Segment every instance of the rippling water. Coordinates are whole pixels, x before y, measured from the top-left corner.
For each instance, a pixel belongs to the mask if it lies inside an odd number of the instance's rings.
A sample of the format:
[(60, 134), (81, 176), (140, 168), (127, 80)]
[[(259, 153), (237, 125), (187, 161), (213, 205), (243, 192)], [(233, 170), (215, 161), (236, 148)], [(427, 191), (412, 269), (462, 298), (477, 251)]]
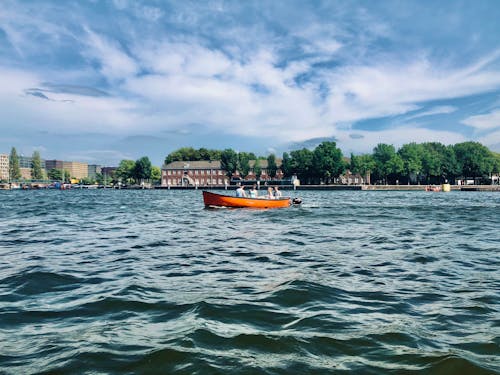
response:
[(247, 374), (334, 373), (391, 373), (484, 374), (500, 373), (500, 194), (460, 192), (444, 193), (406, 192), (295, 192), (305, 200), (303, 206), (277, 210), (204, 210), (200, 191), (80, 191), (0, 191), (0, 372), (16, 374), (39, 373), (159, 373), (200, 374), (223, 373)]

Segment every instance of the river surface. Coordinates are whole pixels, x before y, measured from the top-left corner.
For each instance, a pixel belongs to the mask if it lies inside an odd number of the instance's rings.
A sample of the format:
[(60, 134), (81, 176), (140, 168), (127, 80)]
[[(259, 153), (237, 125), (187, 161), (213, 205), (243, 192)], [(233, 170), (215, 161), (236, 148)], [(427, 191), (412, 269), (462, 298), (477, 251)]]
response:
[(0, 191), (0, 374), (56, 373), (61, 374), (263, 374), (355, 373), (360, 374), (495, 374), (500, 373), (500, 193), (463, 192), (439, 193), (407, 192), (313, 191), (292, 193), (303, 198), (303, 206), (274, 210), (224, 209), (203, 209), (201, 191), (156, 191), (78, 190), (70, 191)]

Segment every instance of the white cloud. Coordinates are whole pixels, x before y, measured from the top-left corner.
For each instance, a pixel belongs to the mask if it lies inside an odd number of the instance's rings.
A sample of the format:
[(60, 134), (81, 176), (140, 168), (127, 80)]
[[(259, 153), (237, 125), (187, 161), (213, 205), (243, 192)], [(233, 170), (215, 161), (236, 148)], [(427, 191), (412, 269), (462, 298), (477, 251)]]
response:
[(103, 76), (112, 81), (118, 79), (123, 79), (135, 74), (139, 68), (134, 59), (129, 56), (118, 44), (118, 43), (98, 34), (87, 28), (85, 28), (87, 36), (85, 40), (87, 47), (86, 51), (84, 53), (89, 59), (99, 62)]
[(478, 130), (489, 130), (497, 128), (500, 128), (500, 108), (486, 114), (471, 116), (461, 121), (464, 124), (473, 127)]

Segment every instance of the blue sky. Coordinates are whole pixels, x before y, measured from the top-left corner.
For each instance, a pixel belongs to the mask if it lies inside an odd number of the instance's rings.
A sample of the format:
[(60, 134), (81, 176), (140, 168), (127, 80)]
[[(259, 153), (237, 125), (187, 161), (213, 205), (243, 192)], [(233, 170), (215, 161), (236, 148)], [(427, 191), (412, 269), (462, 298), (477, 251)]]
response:
[(112, 165), (124, 158), (135, 159), (146, 154), (158, 166), (170, 151), (183, 146), (227, 148), (264, 154), (310, 143), (311, 139), (335, 139), (345, 154), (368, 152), (379, 142), (399, 145), (409, 142), (439, 141), (448, 144), (474, 139), (500, 152), (500, 3), (496, 1), (166, 1), (101, 0), (59, 1), (3, 0), (0, 10), (0, 152), (8, 153), (13, 145), (26, 156), (39, 149), (43, 157)]

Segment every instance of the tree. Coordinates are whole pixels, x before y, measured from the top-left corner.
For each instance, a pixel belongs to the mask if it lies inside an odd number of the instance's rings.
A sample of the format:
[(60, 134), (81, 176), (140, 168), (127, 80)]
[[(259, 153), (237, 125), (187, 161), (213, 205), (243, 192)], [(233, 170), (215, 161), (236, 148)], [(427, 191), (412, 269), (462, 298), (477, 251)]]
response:
[(237, 168), (243, 178), (247, 176), (250, 170), (250, 165), (249, 163), (251, 159), (251, 155), (249, 153), (243, 152), (239, 152), (238, 155), (238, 168)]
[(150, 177), (153, 182), (153, 183), (157, 183), (161, 181), (161, 170), (160, 168), (156, 166), (152, 166), (151, 173), (151, 177)]
[(137, 160), (133, 169), (133, 176), (136, 181), (140, 181), (143, 182), (144, 180), (148, 180), (151, 178), (152, 170), (152, 165), (148, 157), (144, 156)]
[(122, 181), (123, 182), (128, 183), (132, 180), (134, 179), (134, 170), (136, 163), (132, 160), (121, 160), (118, 167), (115, 171), (114, 176), (117, 179)]
[(276, 176), (277, 170), (276, 157), (274, 154), (270, 154), (267, 158), (267, 164), (268, 162), (267, 171), (268, 175), (273, 178)]
[(19, 163), (19, 158), (16, 151), (15, 147), (12, 147), (9, 159), (9, 173), (10, 179), (15, 180), (19, 180), (21, 177), (21, 175)]
[(39, 180), (43, 179), (43, 174), (41, 164), (41, 159), (40, 154), (38, 151), (34, 151), (32, 157), (32, 164), (31, 173), (32, 179)]
[(183, 147), (170, 153), (165, 159), (165, 165), (175, 161), (188, 161), (211, 160), (220, 160), (221, 155), (221, 151), (203, 148), (197, 150), (191, 147)]
[(306, 148), (299, 150), (295, 150), (290, 152), (291, 162), (291, 172), (296, 174), (299, 179), (304, 182), (309, 182), (313, 175), (313, 152)]
[[(71, 178), (70, 173), (68, 170), (61, 171), (63, 170), (59, 169), (53, 168), (55, 169), (50, 169), (47, 174), (49, 179), (55, 181), (59, 181), (64, 180), (64, 182), (70, 182)], [(63, 171), (64, 173), (64, 179), (63, 176)]]
[(292, 170), (291, 159), (290, 155), (286, 152), (284, 152), (283, 155), (282, 160), (282, 164), (281, 168), (284, 175), (284, 176), (288, 177), (292, 176)]
[(411, 180), (413, 175), (415, 175), (417, 179), (422, 172), (422, 146), (413, 142), (404, 145), (398, 150), (398, 154), (401, 158), (403, 163), (403, 173), (407, 174), (409, 184)]
[(225, 149), (221, 154), (221, 169), (225, 170), (227, 176), (230, 177), (235, 173), (238, 167), (238, 156), (234, 150), (230, 149)]
[(50, 169), (47, 173), (49, 179), (55, 181), (61, 181), (62, 179), (62, 171), (59, 169), (57, 169), (53, 168), (55, 169)]
[(461, 171), (464, 177), (486, 177), (492, 172), (494, 165), (494, 157), (490, 150), (478, 142), (465, 142), (454, 145), (454, 149), (458, 163), (461, 167)]
[(338, 177), (345, 169), (345, 165), (343, 161), (342, 153), (340, 149), (336, 147), (336, 143), (325, 141), (316, 147), (313, 153), (313, 160), (314, 174), (329, 183), (330, 183), (331, 178)]
[(262, 168), (260, 163), (260, 159), (256, 159), (253, 167), (253, 171), (255, 175), (257, 180), (261, 180), (260, 179), (262, 172)]
[(395, 149), (393, 145), (383, 144), (379, 144), (374, 148), (373, 157), (375, 164), (375, 171), (379, 178), (382, 178), (385, 183), (388, 183), (388, 177), (396, 174), (402, 172), (403, 164), (401, 158), (397, 155)]

